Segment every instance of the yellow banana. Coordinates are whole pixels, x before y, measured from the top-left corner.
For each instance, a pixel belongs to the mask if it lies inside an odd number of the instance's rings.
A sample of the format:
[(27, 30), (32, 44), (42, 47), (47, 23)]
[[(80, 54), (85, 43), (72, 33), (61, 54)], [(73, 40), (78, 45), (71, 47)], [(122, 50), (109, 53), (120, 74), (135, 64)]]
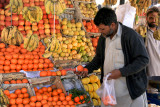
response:
[(42, 56), (45, 58), (49, 58), (52, 54), (52, 52), (48, 52), (50, 53), (44, 53)]
[(52, 3), (51, 1), (47, 1), (45, 5), (45, 9), (47, 14), (50, 14), (50, 10), (51, 12), (50, 8)]
[(31, 34), (27, 34), (26, 38), (24, 40), (24, 48), (26, 49), (28, 46), (31, 36)]

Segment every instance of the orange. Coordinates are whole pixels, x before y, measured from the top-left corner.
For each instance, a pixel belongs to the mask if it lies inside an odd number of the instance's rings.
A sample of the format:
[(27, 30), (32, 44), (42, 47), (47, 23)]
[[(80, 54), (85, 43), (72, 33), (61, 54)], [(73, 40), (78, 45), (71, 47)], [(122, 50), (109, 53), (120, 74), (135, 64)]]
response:
[(34, 87), (34, 91), (37, 92), (38, 91), (37, 87)]
[(26, 58), (24, 61), (24, 64), (28, 64), (29, 62), (28, 58), (27, 60)]
[(57, 95), (55, 96), (53, 96), (53, 101), (57, 102), (59, 98)]
[(20, 48), (24, 48), (24, 44), (22, 44), (21, 43)]
[(24, 70), (28, 69), (28, 67), (25, 63), (24, 65), (23, 63), (22, 68)]
[(10, 82), (8, 81), (4, 81), (4, 84), (10, 84)]
[(48, 64), (46, 63), (43, 64), (44, 68), (48, 68)]
[(52, 74), (52, 76), (56, 76), (57, 75), (56, 72), (53, 71)]
[(43, 68), (43, 64), (41, 63), (39, 63), (38, 66), (38, 68), (42, 69)]
[(44, 98), (41, 102), (42, 105), (47, 104), (47, 100), (44, 100)]
[(33, 64), (33, 68), (37, 70), (39, 66), (37, 65), (39, 64)]
[(3, 60), (1, 60), (0, 63), (0, 65), (4, 65), (5, 61)]
[(4, 73), (4, 71), (2, 70), (0, 70), (0, 73)]
[(5, 44), (4, 43), (0, 43), (0, 48), (2, 48), (0, 49), (5, 48)]
[(22, 94), (18, 94), (18, 98), (24, 98), (24, 95)]
[(30, 106), (33, 107), (37, 106), (36, 105), (36, 103), (34, 102), (30, 102)]
[(10, 61), (9, 60), (5, 60), (4, 65), (10, 65)]
[(48, 92), (51, 92), (53, 90), (51, 89), (53, 88), (49, 87), (47, 88)]
[(48, 98), (48, 101), (52, 101), (53, 99), (50, 95)]
[(63, 103), (61, 101), (57, 101), (57, 105), (61, 105)]
[(37, 91), (41, 94), (44, 92), (42, 91), (44, 90), (40, 89)]
[(2, 48), (1, 51), (1, 52), (5, 52), (6, 50), (6, 48)]
[(22, 66), (21, 65), (17, 65), (16, 68), (17, 70), (21, 70)]
[(19, 49), (14, 49), (15, 54), (16, 53), (19, 53)]
[(27, 79), (23, 79), (22, 82), (24, 83), (28, 83), (28, 80)]
[(74, 98), (74, 102), (76, 102), (76, 103), (80, 101), (80, 98), (78, 96)]
[(30, 107), (30, 105), (29, 104), (25, 104), (25, 106), (23, 107)]
[(5, 57), (4, 56), (0, 56), (1, 61), (2, 60), (5, 60)]
[(18, 60), (17, 62), (17, 59), (11, 59), (11, 63), (13, 64), (17, 64)]
[(6, 52), (10, 52), (9, 53), (13, 52), (13, 48), (6, 48)]
[(71, 101), (71, 96), (66, 96), (66, 101)]
[(65, 96), (65, 94), (64, 93), (60, 93), (60, 96)]
[(57, 89), (58, 94), (59, 94), (63, 92), (62, 89)]
[(17, 80), (16, 83), (19, 84), (23, 82), (21, 80)]
[(16, 104), (22, 104), (23, 100), (22, 98), (17, 98), (16, 100)]
[(55, 106), (56, 104), (56, 102), (54, 101), (52, 101), (52, 105)]
[(52, 94), (54, 96), (58, 95), (58, 93), (55, 89)]
[(52, 62), (48, 59), (44, 59), (44, 62), (48, 64)]
[(25, 54), (24, 58), (25, 56), (25, 59), (30, 59), (30, 55), (29, 54)]
[(21, 94), (21, 90), (19, 89), (17, 89), (17, 91), (16, 89), (14, 93), (18, 95)]
[(3, 70), (4, 67), (2, 66), (4, 65), (0, 65), (0, 70)]
[(31, 64), (33, 63), (33, 60), (28, 60), (28, 63)]
[(33, 62), (34, 64), (38, 64), (39, 62), (39, 60), (38, 59), (34, 59)]
[(24, 60), (22, 59), (18, 59), (18, 64), (22, 65), (24, 62)]
[(29, 94), (28, 93), (24, 93), (24, 98), (28, 98), (29, 96)]
[(69, 103), (65, 100), (63, 101), (62, 102), (63, 105), (67, 105)]
[(10, 95), (10, 94), (9, 90), (4, 90), (4, 94), (6, 95)]
[(36, 102), (36, 107), (41, 107), (42, 106), (41, 102)]
[(64, 76), (68, 73), (67, 72), (66, 70), (62, 70), (61, 73), (62, 76)]
[(22, 49), (19, 51), (23, 54), (27, 53), (27, 50), (26, 49)]
[(24, 55), (22, 54), (20, 54), (19, 57), (19, 59), (24, 59)]
[(23, 104), (29, 104), (30, 101), (29, 98), (24, 98), (23, 100)]
[(10, 83), (12, 84), (16, 84), (16, 81), (15, 80), (11, 80)]
[(47, 100), (48, 98), (48, 96), (46, 95), (42, 95), (43, 99), (43, 100)]
[(26, 93), (27, 93), (27, 89), (26, 88), (22, 88), (21, 91), (23, 94)]
[(39, 57), (38, 55), (34, 55), (34, 59), (37, 59), (38, 61)]
[(33, 64), (28, 64), (28, 69), (32, 69), (33, 68)]
[(60, 96), (60, 101), (64, 101), (65, 100), (65, 96)]
[(10, 69), (14, 70), (15, 68), (16, 70), (16, 64), (10, 64)]
[(15, 70), (10, 70), (10, 72), (18, 72)]
[(30, 99), (30, 101), (34, 102), (38, 101), (37, 100), (36, 96), (32, 96)]
[(47, 76), (47, 72), (45, 71), (41, 71), (40, 74), (41, 77), (43, 77)]
[(54, 64), (53, 63), (49, 63), (49, 68), (55, 67), (54, 66)]
[(43, 107), (51, 107), (47, 104), (44, 104)]
[(6, 71), (9, 71), (10, 70), (10, 66), (5, 66), (2, 68)]
[(13, 104), (12, 105), (16, 104), (16, 99), (10, 99), (9, 102), (9, 104)]
[(78, 71), (83, 71), (83, 69), (84, 69), (82, 65), (78, 65), (77, 68)]
[(5, 59), (10, 60), (12, 59), (12, 55), (8, 54), (6, 56), (5, 54)]
[(36, 98), (37, 96), (37, 101), (41, 101), (43, 99), (42, 95), (37, 95)]
[(47, 76), (52, 76), (52, 72), (51, 71), (47, 71)]
[(74, 103), (71, 99), (68, 103), (70, 105), (74, 105)]
[(49, 101), (48, 104), (50, 107), (52, 104), (52, 102)]
[(17, 107), (24, 107), (24, 105), (22, 104), (18, 104)]

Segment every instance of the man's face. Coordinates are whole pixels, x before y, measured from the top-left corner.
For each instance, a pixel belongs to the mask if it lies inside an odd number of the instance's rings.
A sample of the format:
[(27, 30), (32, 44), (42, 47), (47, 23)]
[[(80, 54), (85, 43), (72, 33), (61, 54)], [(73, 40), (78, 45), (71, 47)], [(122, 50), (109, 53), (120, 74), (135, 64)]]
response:
[(152, 12), (154, 13), (150, 13), (147, 18), (147, 23), (150, 28), (153, 28), (157, 26), (158, 22), (157, 23), (158, 19), (158, 13), (156, 12)]
[(99, 32), (106, 38), (111, 36), (112, 35), (113, 35), (114, 30), (112, 28), (110, 24), (110, 26), (102, 24), (98, 25), (100, 26), (96, 26), (99, 28)]

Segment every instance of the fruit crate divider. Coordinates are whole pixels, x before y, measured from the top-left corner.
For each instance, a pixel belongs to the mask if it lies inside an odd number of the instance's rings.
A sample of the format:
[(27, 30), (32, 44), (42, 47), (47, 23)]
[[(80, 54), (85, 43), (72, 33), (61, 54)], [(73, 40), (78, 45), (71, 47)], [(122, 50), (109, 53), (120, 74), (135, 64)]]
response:
[(29, 83), (23, 83), (21, 84), (5, 84), (1, 87), (5, 90), (9, 90), (10, 91), (23, 88), (27, 88), (27, 93), (28, 93), (30, 97), (35, 95), (34, 91), (31, 87)]
[(56, 85), (56, 87), (62, 89), (65, 95), (66, 95), (66, 91), (61, 81), (60, 77), (56, 76), (50, 76), (48, 77), (42, 77), (29, 79), (29, 81), (31, 85), (31, 87), (37, 87), (37, 86), (41, 88), (46, 85)]

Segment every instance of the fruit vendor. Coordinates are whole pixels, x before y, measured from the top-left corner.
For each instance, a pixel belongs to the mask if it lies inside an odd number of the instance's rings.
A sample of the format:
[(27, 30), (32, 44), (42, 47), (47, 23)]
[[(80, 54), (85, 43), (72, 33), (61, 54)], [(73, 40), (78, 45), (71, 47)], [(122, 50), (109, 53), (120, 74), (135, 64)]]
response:
[[(88, 70), (88, 72), (83, 72), (78, 74), (85, 76), (89, 73), (90, 73), (94, 70), (101, 68), (101, 83), (102, 81), (104, 76), (111, 72), (111, 74), (108, 79), (115, 79), (115, 92), (117, 101), (117, 105), (113, 106), (116, 107), (147, 107), (146, 92), (145, 93), (147, 86), (147, 77), (145, 69), (147, 65), (149, 62), (149, 58), (142, 37), (132, 29), (123, 25), (123, 24), (117, 22), (117, 18), (115, 13), (116, 12), (109, 8), (101, 8), (96, 15), (94, 19), (94, 22), (99, 29), (101, 35), (99, 38), (98, 45), (96, 50), (96, 54), (94, 58), (90, 63), (85, 66)], [(101, 107), (107, 107), (102, 102)]]
[(151, 7), (153, 8), (149, 8), (147, 11), (146, 16), (147, 28), (147, 32), (145, 42), (146, 42), (146, 46), (150, 59), (150, 61), (147, 68), (147, 73), (148, 71), (149, 76), (160, 76), (160, 70), (159, 72), (160, 68), (160, 42), (159, 40), (155, 40), (153, 36), (154, 31), (157, 29), (158, 25), (158, 23), (156, 23), (156, 21), (158, 17), (159, 9), (156, 7)]

